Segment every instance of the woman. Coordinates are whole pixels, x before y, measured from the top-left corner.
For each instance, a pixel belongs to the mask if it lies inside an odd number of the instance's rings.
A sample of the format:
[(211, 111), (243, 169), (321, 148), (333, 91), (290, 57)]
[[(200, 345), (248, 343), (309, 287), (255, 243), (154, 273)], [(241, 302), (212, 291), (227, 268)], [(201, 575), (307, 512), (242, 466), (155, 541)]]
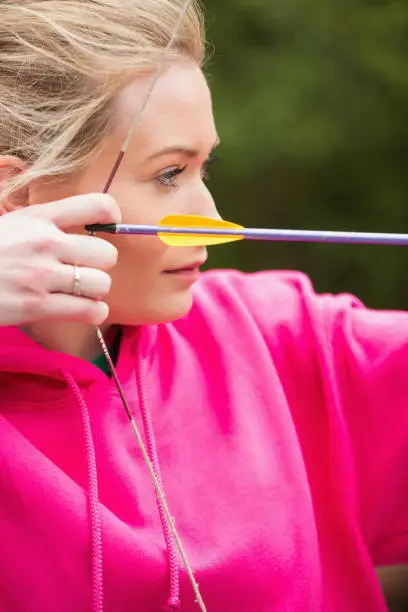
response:
[[(204, 181), (207, 163), (218, 141), (208, 87), (200, 67), (205, 52), (199, 8), (188, 11), (110, 191), (112, 197), (88, 195), (102, 190), (135, 115), (144, 104), (158, 62), (175, 29), (181, 6), (177, 0), (9, 0), (0, 5), (0, 32), (2, 221), (29, 218), (52, 234), (34, 245), (33, 271), (41, 280), (36, 316), (27, 315), (0, 330), (0, 524), (1, 528), (0, 597), (3, 610), (48, 612), (150, 610), (197, 610), (193, 592), (176, 555), (167, 517), (157, 508), (153, 488), (117, 390), (101, 358), (93, 324), (102, 323), (131, 412), (143, 435), (209, 612), (282, 612), (286, 610), (372, 612), (387, 610), (374, 567), (408, 562), (407, 403), (408, 315), (369, 311), (353, 296), (316, 296), (307, 278), (297, 273), (269, 272), (247, 275), (232, 271), (209, 272), (195, 284), (207, 255), (204, 248), (168, 248), (155, 237), (111, 237), (111, 246), (84, 235), (83, 226), (88, 220), (155, 224), (168, 213), (218, 215)], [(64, 296), (72, 304), (106, 301), (81, 320), (51, 308), (50, 302)]]

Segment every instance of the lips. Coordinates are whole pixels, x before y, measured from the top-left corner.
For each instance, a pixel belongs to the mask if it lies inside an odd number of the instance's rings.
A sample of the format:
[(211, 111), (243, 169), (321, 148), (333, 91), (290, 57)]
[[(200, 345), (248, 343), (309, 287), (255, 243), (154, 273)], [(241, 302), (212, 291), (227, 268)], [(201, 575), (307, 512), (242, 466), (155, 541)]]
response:
[(196, 271), (206, 262), (206, 258), (205, 258), (192, 263), (182, 267), (165, 270), (166, 273), (178, 273), (183, 272)]
[(194, 266), (190, 266), (182, 268), (167, 270), (165, 272), (170, 274), (175, 273), (185, 272), (194, 271), (199, 269), (199, 265), (192, 265)]

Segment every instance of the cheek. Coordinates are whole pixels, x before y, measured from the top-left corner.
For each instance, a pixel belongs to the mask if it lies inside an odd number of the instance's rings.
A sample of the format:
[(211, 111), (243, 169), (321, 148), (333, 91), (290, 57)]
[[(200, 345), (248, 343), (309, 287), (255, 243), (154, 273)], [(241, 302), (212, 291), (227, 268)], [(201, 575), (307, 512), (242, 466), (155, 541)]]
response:
[(120, 269), (124, 273), (135, 274), (145, 277), (152, 274), (160, 272), (165, 266), (164, 264), (169, 247), (165, 246), (156, 236), (120, 236), (112, 237), (111, 241), (118, 250), (119, 255), (118, 262), (116, 269)]
[(203, 192), (201, 180), (191, 180), (175, 188), (160, 187), (152, 181), (136, 184), (130, 180), (124, 180), (116, 186), (116, 190), (112, 189), (112, 194), (120, 206), (123, 223), (157, 225), (166, 215), (179, 213), (183, 214), (188, 213), (193, 203), (199, 202)]
[(122, 178), (117, 184), (112, 186), (111, 193), (117, 202), (120, 208), (122, 216), (122, 222), (132, 224), (157, 224), (163, 215), (164, 205), (163, 199), (157, 196), (159, 195), (154, 185), (150, 182), (142, 183), (138, 183), (133, 179)]

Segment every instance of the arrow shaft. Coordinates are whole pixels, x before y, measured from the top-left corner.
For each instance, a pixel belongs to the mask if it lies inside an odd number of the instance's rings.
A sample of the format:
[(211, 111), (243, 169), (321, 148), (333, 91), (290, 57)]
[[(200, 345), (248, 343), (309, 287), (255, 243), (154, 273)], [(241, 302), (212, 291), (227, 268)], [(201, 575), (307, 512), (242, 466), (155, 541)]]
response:
[(253, 240), (280, 241), (333, 243), (366, 244), (397, 245), (408, 246), (408, 234), (361, 232), (352, 232), (305, 230), (248, 228), (236, 229), (224, 228), (203, 228), (126, 224), (98, 225), (86, 227), (92, 231), (101, 231), (118, 234), (137, 235), (155, 235), (160, 234), (220, 236), (241, 236), (246, 239)]

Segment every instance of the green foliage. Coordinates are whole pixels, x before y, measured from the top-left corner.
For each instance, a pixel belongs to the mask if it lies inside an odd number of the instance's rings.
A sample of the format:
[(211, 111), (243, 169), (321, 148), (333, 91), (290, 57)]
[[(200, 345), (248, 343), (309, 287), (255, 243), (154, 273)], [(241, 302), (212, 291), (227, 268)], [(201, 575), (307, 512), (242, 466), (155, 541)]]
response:
[[(408, 139), (408, 72), (407, 63), (408, 2), (404, 0), (331, 0), (205, 0), (208, 35), (215, 48), (209, 59), (207, 70), (212, 88), (217, 123), (222, 142), (219, 152), (222, 162), (214, 169), (211, 187), (220, 211), (225, 218), (250, 226), (285, 227), (312, 229), (387, 231), (408, 232), (408, 182), (407, 161)], [(217, 267), (231, 266), (246, 270), (273, 268), (299, 269), (309, 274), (319, 291), (351, 291), (373, 307), (408, 308), (405, 273), (408, 251), (402, 247), (279, 244), (244, 242), (211, 250), (211, 265)]]

